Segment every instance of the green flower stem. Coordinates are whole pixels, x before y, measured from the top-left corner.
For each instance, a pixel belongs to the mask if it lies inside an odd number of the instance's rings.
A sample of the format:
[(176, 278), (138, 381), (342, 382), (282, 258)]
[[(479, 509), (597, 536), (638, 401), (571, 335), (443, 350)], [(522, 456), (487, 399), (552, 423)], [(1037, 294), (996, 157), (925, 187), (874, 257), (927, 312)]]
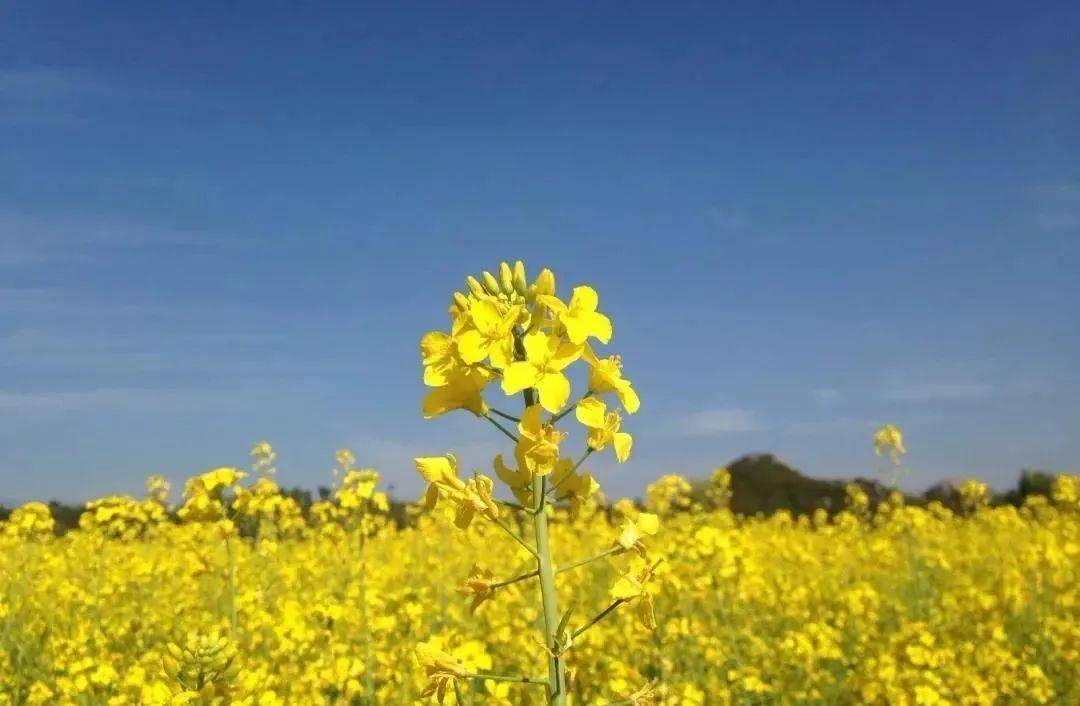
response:
[(366, 507), (362, 507), (358, 530), (359, 568), (360, 614), (363, 625), (364, 647), (363, 653), (364, 661), (364, 686), (366, 705), (374, 705), (375, 694), (370, 626), (367, 608), (367, 566), (365, 521), (366, 515)]
[(558, 607), (553, 565), (550, 548), (547, 516), (543, 509), (546, 490), (546, 476), (537, 476), (533, 482), (533, 495), (540, 499), (537, 512), (533, 517), (544, 621), (544, 644), (548, 652), (548, 694), (550, 706), (566, 706), (565, 671), (564, 662), (558, 653), (555, 635), (560, 618)]
[(548, 680), (544, 677), (536, 677), (488, 674), (477, 673), (475, 674), (471, 673), (463, 676), (467, 679), (488, 680), (495, 681), (539, 685), (546, 685)]
[(531, 514), (534, 510), (531, 508), (527, 508), (517, 503), (500, 499), (496, 499), (497, 503), (505, 507)]
[(595, 616), (586, 624), (572, 633), (570, 638), (576, 639), (590, 628), (624, 603), (629, 602), (625, 599), (617, 599)]
[(516, 541), (520, 545), (535, 557), (538, 557), (538, 552), (502, 522), (495, 518), (491, 518), (493, 522)]
[(507, 420), (515, 423), (519, 423), (521, 421), (520, 418), (514, 416), (503, 412), (497, 409), (493, 408), (489, 408), (489, 411)]
[[(537, 503), (533, 520), (536, 548), (537, 567), (540, 583), (544, 626), (543, 643), (548, 654), (547, 694), (549, 706), (567, 706), (565, 669), (565, 665), (559, 653), (556, 634), (560, 620), (552, 557), (549, 541), (548, 520), (545, 510), (547, 476), (538, 475), (533, 478), (532, 492)], [(520, 329), (515, 329), (514, 339), (515, 357), (519, 360), (527, 359)], [(538, 403), (536, 389), (528, 388), (522, 392), (526, 409)]]
[[(561, 566), (554, 569), (556, 575), (578, 568), (592, 562), (621, 551), (621, 547), (613, 547), (596, 555), (586, 558), (565, 566)], [(539, 576), (539, 570), (534, 570), (506, 580), (501, 581), (491, 584), (490, 588), (493, 590), (516, 584), (529, 579)]]
[(538, 569), (518, 576), (513, 578), (491, 584), (490, 589), (493, 590), (516, 584), (521, 582), (538, 576), (539, 574)]
[(590, 390), (578, 400), (576, 401), (568, 407), (557, 414), (553, 415), (549, 421), (550, 424), (555, 424), (575, 409), (580, 402), (592, 396), (593, 394)]
[[(567, 706), (566, 689), (565, 665), (558, 651), (556, 632), (560, 621), (554, 577), (554, 569), (549, 541), (548, 520), (545, 510), (547, 476), (536, 475), (533, 480), (532, 492), (537, 501), (533, 520), (536, 546), (537, 568), (540, 581), (544, 627), (543, 643), (548, 653), (548, 666), (547, 689), (549, 706)], [(527, 409), (537, 403), (536, 391), (530, 388), (523, 391), (524, 402)], [(515, 346), (517, 357), (522, 360), (525, 356), (521, 337), (515, 334)]]
[(487, 415), (483, 415), (483, 418), (487, 420), (513, 441), (517, 443), (519, 438), (507, 429), (501, 424), (497, 421)]
[(238, 618), (238, 610), (236, 580), (236, 564), (233, 550), (228, 536), (226, 536), (224, 542), (227, 560), (228, 582), (229, 609), (230, 629), (230, 639), (235, 642), (237, 636)]
[(578, 469), (591, 454), (594, 453), (594, 449), (590, 448), (586, 448), (586, 450), (579, 460), (574, 465), (569, 473), (565, 474), (559, 482), (552, 485), (548, 490), (548, 492), (554, 495), (557, 490), (563, 483), (574, 475)]
[(578, 561), (565, 566), (556, 567), (555, 573), (557, 574), (574, 569), (592, 562), (622, 551), (622, 547), (614, 546), (598, 554)]

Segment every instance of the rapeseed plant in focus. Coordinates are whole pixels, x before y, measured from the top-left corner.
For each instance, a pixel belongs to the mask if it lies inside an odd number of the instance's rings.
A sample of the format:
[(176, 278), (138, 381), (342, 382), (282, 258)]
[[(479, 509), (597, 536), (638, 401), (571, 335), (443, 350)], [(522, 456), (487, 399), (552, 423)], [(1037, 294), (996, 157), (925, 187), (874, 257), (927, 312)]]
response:
[[(600, 397), (612, 392), (628, 414), (636, 412), (640, 404), (630, 382), (622, 376), (621, 360), (616, 356), (598, 357), (591, 346), (610, 342), (613, 331), (611, 320), (599, 310), (599, 295), (589, 286), (574, 287), (567, 302), (557, 296), (555, 275), (545, 268), (530, 284), (522, 262), (502, 263), (497, 275), (487, 272), (466, 278), (466, 290), (452, 294), (449, 331), (433, 331), (421, 337), (420, 350), (424, 382), (433, 388), (420, 405), (428, 418), (462, 408), (487, 422), (513, 442), (513, 468), (499, 454), (493, 460), (493, 470), (516, 502), (499, 500), (493, 478), (478, 472), (462, 480), (454, 455), (414, 459), (418, 471), (428, 483), (424, 504), (431, 511), (441, 502), (453, 507), (455, 526), (466, 531), (479, 518), (504, 531), (535, 563), (535, 570), (497, 580), (491, 570), (475, 565), (464, 581), (464, 592), (472, 597), (472, 611), (493, 598), (498, 589), (534, 579), (539, 585), (540, 646), (547, 657), (547, 676), (472, 674), (444, 654), (425, 649), (419, 656), (431, 682), (425, 693), (443, 703), (451, 692), (460, 700), (463, 682), (516, 682), (528, 687), (543, 685), (549, 705), (564, 706), (571, 690), (566, 658), (584, 633), (625, 603), (636, 603), (643, 627), (653, 630), (656, 626), (648, 584), (661, 560), (643, 567), (632, 563), (612, 586), (609, 604), (575, 630), (572, 624), (575, 606), (560, 610), (549, 522), (558, 508), (575, 517), (600, 488), (582, 465), (592, 454), (611, 447), (618, 462), (629, 459), (633, 437), (622, 429), (622, 416)], [(585, 433), (585, 444), (576, 459), (562, 449), (568, 434), (557, 425), (572, 412)], [(616, 541), (604, 552), (574, 560), (560, 570), (575, 569), (633, 548), (645, 552), (630, 528), (633, 541)], [(488, 405), (483, 393), (490, 384), (512, 399), (520, 397), (515, 415)], [(571, 403), (572, 388), (567, 370), (581, 361), (589, 368), (587, 389)], [(532, 541), (506, 523), (509, 514), (520, 528), (531, 518)], [(651, 515), (649, 534), (655, 534), (658, 517)], [(517, 562), (509, 558), (501, 562), (506, 568)]]

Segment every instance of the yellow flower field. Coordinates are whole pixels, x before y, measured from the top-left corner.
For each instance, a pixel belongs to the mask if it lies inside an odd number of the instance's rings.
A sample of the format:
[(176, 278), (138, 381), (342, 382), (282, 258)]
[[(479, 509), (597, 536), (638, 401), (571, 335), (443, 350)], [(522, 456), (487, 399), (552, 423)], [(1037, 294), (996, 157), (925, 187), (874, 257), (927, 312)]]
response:
[[(492, 525), (476, 524), (464, 534), (439, 517), (423, 516), (402, 529), (377, 511), (356, 527), (347, 492), (318, 509), (324, 521), (298, 521), (291, 501), (271, 492), (260, 496), (261, 518), (239, 538), (231, 521), (169, 523), (156, 500), (101, 503), (87, 513), (83, 528), (54, 539), (44, 506), (24, 506), (0, 530), (0, 704), (185, 704), (181, 679), (167, 664), (198, 671), (198, 659), (185, 648), (202, 648), (204, 677), (222, 704), (362, 704), (369, 692), (378, 704), (413, 704), (428, 683), (414, 653), (419, 644), (443, 649), (472, 671), (539, 675), (534, 585), (524, 582), (498, 590), (473, 613), (462, 587), (475, 565), (493, 569), (492, 552), (514, 553), (515, 543)], [(667, 558), (654, 581), (656, 632), (646, 631), (633, 610), (619, 611), (581, 636), (567, 653), (577, 704), (616, 703), (655, 680), (655, 700), (664, 704), (1068, 704), (1080, 702), (1080, 524), (1076, 478), (1061, 477), (1053, 497), (1022, 507), (976, 508), (967, 516), (886, 504), (871, 515), (857, 505), (829, 519), (738, 519), (722, 508), (688, 507), (671, 478), (651, 490), (649, 509), (660, 511), (662, 531), (643, 541)], [(637, 514), (624, 503), (609, 514), (588, 506), (574, 522), (557, 513), (552, 523), (555, 552), (591, 556), (612, 547), (621, 528), (621, 512)], [(614, 555), (560, 575), (561, 599), (584, 617), (609, 604), (609, 586), (632, 557)], [(492, 681), (465, 685), (463, 699), (476, 704), (541, 703), (533, 685)], [(530, 569), (523, 550), (509, 571)]]

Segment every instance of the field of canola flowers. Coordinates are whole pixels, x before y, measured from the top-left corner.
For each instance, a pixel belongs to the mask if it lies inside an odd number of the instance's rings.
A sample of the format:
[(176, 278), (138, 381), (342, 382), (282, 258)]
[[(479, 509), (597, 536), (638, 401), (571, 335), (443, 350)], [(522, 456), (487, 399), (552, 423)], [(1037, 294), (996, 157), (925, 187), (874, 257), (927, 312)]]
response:
[[(496, 480), (480, 472), (463, 478), (452, 454), (414, 460), (429, 487), (422, 501), (395, 515), (374, 470), (359, 468), (351, 451), (338, 451), (335, 493), (306, 512), (277, 488), (274, 450), (264, 441), (253, 446), (251, 469), (219, 468), (189, 479), (175, 509), (165, 479), (152, 477), (145, 498), (109, 497), (88, 503), (78, 529), (56, 537), (47, 505), (29, 502), (0, 524), (0, 705), (307, 706), (414, 703), (615, 705), (790, 704), (1080, 704), (1080, 476), (1058, 476), (1050, 497), (1030, 497), (1023, 507), (989, 507), (986, 486), (972, 480), (963, 486), (964, 509), (905, 507), (899, 493), (875, 508), (855, 485), (849, 488), (847, 509), (833, 515), (738, 518), (727, 509), (730, 476), (718, 468), (699, 495), (680, 476), (664, 475), (646, 489), (642, 500), (606, 503), (584, 463), (609, 448), (621, 462), (631, 453), (632, 440), (606, 398), (632, 415), (639, 403), (617, 357), (600, 357), (591, 347), (612, 337), (593, 290), (580, 286), (564, 304), (546, 270), (530, 285), (519, 262), (477, 279), (453, 297), (450, 331), (426, 334), (421, 343), (425, 382), (433, 389), (421, 405), (428, 418), (463, 409), (507, 439), (509, 452), (492, 460)], [(897, 464), (904, 448), (899, 429), (886, 427), (874, 441)], [(518, 412), (496, 411), (482, 394), (489, 384), (522, 403)], [(574, 403), (564, 369), (577, 362), (586, 365), (587, 389)], [(558, 423), (569, 421), (584, 440), (572, 450)]]

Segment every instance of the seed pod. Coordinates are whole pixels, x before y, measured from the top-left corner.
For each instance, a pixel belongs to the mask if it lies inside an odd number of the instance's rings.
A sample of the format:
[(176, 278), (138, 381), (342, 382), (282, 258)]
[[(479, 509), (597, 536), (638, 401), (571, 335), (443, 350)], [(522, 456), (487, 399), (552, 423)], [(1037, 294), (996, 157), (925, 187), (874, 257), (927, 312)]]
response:
[(163, 670), (171, 677), (176, 678), (180, 670), (180, 665), (178, 661), (170, 655), (166, 655), (162, 657)]

